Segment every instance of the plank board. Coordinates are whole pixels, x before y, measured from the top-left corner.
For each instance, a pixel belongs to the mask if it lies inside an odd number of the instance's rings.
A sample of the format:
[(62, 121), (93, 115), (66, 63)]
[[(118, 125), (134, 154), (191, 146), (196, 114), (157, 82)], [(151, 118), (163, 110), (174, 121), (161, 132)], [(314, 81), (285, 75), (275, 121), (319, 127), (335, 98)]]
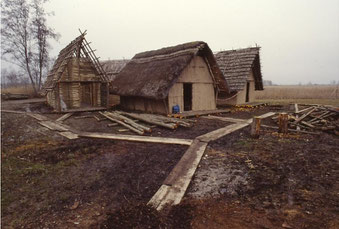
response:
[(107, 133), (89, 132), (82, 132), (78, 133), (79, 137), (96, 138), (106, 139), (119, 140), (133, 141), (140, 142), (145, 142), (158, 143), (169, 144), (190, 145), (192, 144), (193, 140), (187, 139), (168, 138), (156, 137), (145, 136), (129, 135), (123, 135)]
[(56, 112), (57, 113), (63, 113), (78, 112), (94, 111), (98, 111), (107, 110), (107, 108), (103, 107), (88, 107), (86, 108), (77, 108), (65, 110), (66, 111)]
[(69, 131), (69, 129), (64, 126), (54, 122), (50, 121), (42, 121), (40, 122), (39, 123), (39, 124), (46, 127), (51, 130), (60, 131)]
[(251, 121), (244, 122), (232, 124), (223, 128), (221, 128), (203, 135), (202, 135), (196, 138), (200, 140), (200, 141), (207, 142), (215, 140), (233, 132), (247, 126), (251, 123), (252, 119), (250, 119)]
[(61, 122), (65, 120), (74, 114), (75, 113), (66, 113), (66, 114), (60, 117), (55, 121), (60, 122)]
[[(215, 140), (224, 136), (235, 131), (245, 127), (252, 123), (252, 119), (248, 119), (241, 122), (236, 123), (216, 130), (200, 136), (195, 139), (199, 139), (201, 141), (207, 142)], [(263, 119), (274, 115), (276, 113), (272, 112), (269, 112), (267, 113), (257, 117)]]
[(183, 197), (197, 168), (204, 153), (208, 143), (199, 141), (200, 140), (195, 140), (192, 144), (163, 183), (163, 184), (157, 192), (148, 203), (148, 204), (152, 206), (158, 210), (161, 210), (164, 206), (169, 205), (175, 205), (180, 203)]
[(69, 139), (73, 139), (71, 140), (79, 138), (77, 134), (67, 131), (63, 132), (59, 132), (59, 134)]
[[(225, 113), (229, 113), (230, 111), (230, 109), (223, 109), (221, 110), (215, 110), (199, 111), (186, 111), (179, 114), (178, 115), (179, 117), (186, 118), (190, 117), (201, 116), (210, 114)], [(173, 117), (177, 116), (174, 114), (172, 114)]]
[(8, 113), (22, 114), (26, 114), (27, 113), (22, 111), (8, 110), (3, 110), (2, 108), (1, 112)]
[(246, 122), (249, 120), (245, 119), (238, 119), (227, 117), (223, 117), (208, 115), (210, 116), (204, 116), (200, 118), (210, 119), (214, 119), (228, 122), (232, 122), (237, 123), (242, 122)]
[(46, 121), (49, 119), (47, 117), (39, 114), (33, 113), (28, 113), (26, 114), (33, 118), (39, 121)]

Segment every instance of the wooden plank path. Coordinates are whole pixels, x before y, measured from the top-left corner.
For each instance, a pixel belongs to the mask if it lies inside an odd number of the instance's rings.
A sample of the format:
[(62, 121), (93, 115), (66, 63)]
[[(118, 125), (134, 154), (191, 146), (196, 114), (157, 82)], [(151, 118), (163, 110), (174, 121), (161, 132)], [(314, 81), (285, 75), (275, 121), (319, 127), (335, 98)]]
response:
[(179, 114), (173, 114), (170, 116), (175, 117), (184, 118), (193, 117), (197, 117), (210, 114), (227, 113), (231, 112), (230, 111), (230, 109), (217, 109), (215, 110), (197, 111), (185, 111)]
[(193, 140), (189, 139), (168, 138), (158, 137), (145, 136), (133, 135), (124, 135), (108, 133), (90, 132), (82, 132), (78, 133), (78, 137), (95, 138), (105, 139), (120, 140), (130, 141), (143, 142), (159, 143), (168, 144), (190, 145), (192, 144)]
[(163, 184), (148, 203), (150, 205), (159, 210), (163, 209), (164, 205), (176, 205), (180, 203), (184, 195), (197, 168), (208, 144), (209, 143), (202, 142), (198, 140), (194, 140), (192, 144), (166, 179)]
[(214, 116), (210, 115), (208, 116), (203, 116), (200, 118), (209, 119), (214, 119), (228, 122), (232, 122), (237, 123), (241, 122), (245, 122), (248, 121), (243, 119), (239, 119), (227, 117)]
[(75, 113), (70, 112), (72, 113), (67, 113), (56, 120), (57, 122), (61, 122), (65, 120), (74, 114)]
[[(166, 206), (174, 205), (179, 204), (184, 196), (186, 191), (197, 168), (209, 142), (215, 140), (233, 132), (249, 125), (252, 121), (252, 119), (248, 119), (225, 127), (200, 136), (196, 138), (180, 160), (165, 180), (159, 189), (151, 199), (148, 204), (160, 211)], [(259, 118), (266, 118), (274, 115), (276, 113), (270, 112), (263, 115), (259, 116)]]

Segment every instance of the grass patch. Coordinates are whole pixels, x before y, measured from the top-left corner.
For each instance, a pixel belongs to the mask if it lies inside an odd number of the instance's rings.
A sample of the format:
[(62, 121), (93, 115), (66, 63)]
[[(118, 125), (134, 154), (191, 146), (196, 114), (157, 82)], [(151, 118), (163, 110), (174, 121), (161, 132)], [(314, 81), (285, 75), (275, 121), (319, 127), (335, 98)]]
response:
[(264, 91), (256, 91), (255, 96), (256, 94), (256, 99), (260, 100), (293, 99), (312, 99), (310, 100), (317, 99), (339, 99), (339, 85), (329, 85), (303, 86), (291, 85), (289, 86), (265, 86)]
[(293, 103), (304, 104), (316, 104), (327, 105), (331, 105), (338, 106), (339, 104), (339, 98), (337, 99), (257, 99), (256, 102), (260, 102), (272, 104), (277, 105), (284, 105)]
[(3, 94), (7, 93), (14, 94), (21, 94), (34, 95), (34, 90), (32, 86), (30, 85), (24, 85), (22, 86), (16, 86), (4, 88), (1, 88), (1, 90)]

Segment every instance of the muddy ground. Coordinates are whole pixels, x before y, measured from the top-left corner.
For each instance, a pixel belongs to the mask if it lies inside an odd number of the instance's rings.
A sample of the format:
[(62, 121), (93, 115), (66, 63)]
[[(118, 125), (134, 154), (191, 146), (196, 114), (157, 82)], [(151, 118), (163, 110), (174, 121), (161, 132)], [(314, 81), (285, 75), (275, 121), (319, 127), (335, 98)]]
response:
[[(36, 120), (21, 114), (2, 113), (1, 125), (2, 147), (2, 201), (1, 224), (3, 228), (339, 228), (339, 188), (338, 137), (324, 133), (320, 135), (301, 135), (295, 134), (283, 135), (267, 130), (263, 131), (259, 139), (250, 139), (248, 127), (210, 143), (191, 184), (183, 202), (179, 205), (160, 213), (145, 205), (181, 157), (188, 146), (137, 143), (94, 139), (83, 139), (69, 140), (39, 125)], [(167, 136), (192, 139), (197, 136), (230, 124), (225, 122), (195, 118), (197, 122), (193, 128), (181, 128), (174, 131), (157, 128), (152, 132), (152, 136)], [(77, 119), (73, 116), (66, 123), (81, 130), (120, 133), (118, 128), (107, 127), (108, 121), (98, 122), (94, 119)], [(274, 109), (278, 111), (289, 107), (265, 107), (254, 109), (238, 109), (222, 116), (245, 119), (268, 112)], [(11, 109), (41, 112), (53, 120), (61, 116), (52, 113), (41, 103), (9, 105)], [(268, 118), (263, 124), (275, 125)]]

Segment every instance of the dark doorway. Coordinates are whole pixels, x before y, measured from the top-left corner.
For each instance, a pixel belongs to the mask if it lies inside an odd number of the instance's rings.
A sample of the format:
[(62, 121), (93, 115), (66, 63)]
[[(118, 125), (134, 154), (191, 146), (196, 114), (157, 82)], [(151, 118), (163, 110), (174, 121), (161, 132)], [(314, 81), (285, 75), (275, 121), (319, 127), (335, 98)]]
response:
[(81, 83), (81, 95), (82, 97), (81, 102), (81, 106), (91, 106), (92, 104), (92, 95), (91, 84), (89, 83)]
[(183, 91), (184, 97), (184, 111), (188, 111), (192, 110), (192, 84), (190, 83), (185, 83), (183, 84), (184, 93)]
[(245, 102), (249, 102), (249, 96), (250, 82), (247, 82), (246, 87), (246, 98)]

